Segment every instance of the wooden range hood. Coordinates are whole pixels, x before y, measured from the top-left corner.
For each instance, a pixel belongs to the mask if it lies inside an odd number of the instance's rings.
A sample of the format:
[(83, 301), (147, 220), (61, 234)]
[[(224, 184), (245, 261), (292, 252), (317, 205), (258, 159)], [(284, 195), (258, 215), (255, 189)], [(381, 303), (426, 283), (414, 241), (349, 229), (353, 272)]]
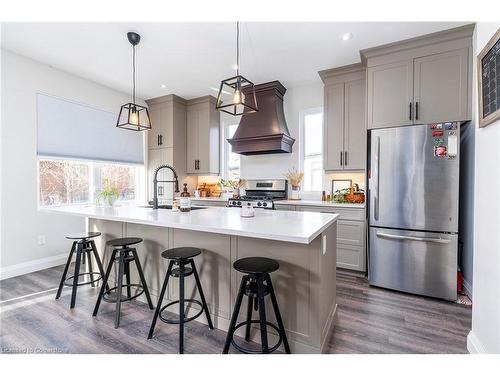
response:
[(255, 86), (255, 93), (259, 111), (254, 113), (243, 114), (238, 127), (232, 139), (226, 139), (232, 145), (232, 152), (245, 155), (252, 155), (282, 153), (292, 153), (292, 146), (295, 141), (290, 135), (285, 119), (283, 107), (283, 99), (286, 89), (279, 81), (273, 81), (261, 84)]

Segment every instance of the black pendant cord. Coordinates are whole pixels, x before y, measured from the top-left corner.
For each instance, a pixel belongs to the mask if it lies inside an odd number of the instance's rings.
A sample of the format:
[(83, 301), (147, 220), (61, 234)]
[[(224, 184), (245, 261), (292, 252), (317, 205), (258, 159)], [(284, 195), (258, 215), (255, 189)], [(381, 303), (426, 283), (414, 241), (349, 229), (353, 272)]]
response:
[(136, 49), (135, 51), (136, 46), (134, 44), (133, 47), (133, 103), (135, 106), (136, 98), (136, 73), (135, 69), (136, 61)]
[(237, 75), (239, 75), (239, 21), (237, 21), (237, 46), (236, 61)]

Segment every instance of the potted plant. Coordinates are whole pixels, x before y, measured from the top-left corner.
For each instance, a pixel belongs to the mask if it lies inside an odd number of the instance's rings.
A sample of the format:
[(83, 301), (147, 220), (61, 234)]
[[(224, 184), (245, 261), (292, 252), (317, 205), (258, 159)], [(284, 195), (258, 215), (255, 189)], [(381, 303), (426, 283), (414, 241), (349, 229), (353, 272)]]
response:
[(303, 179), (304, 175), (304, 173), (302, 172), (298, 172), (295, 168), (291, 168), (285, 175), (285, 176), (288, 180), (292, 188), (292, 193), (290, 199), (295, 200), (300, 200), (300, 184)]
[(103, 189), (96, 194), (96, 202), (99, 206), (99, 204), (103, 204), (109, 206), (114, 206), (114, 205), (120, 194), (118, 189), (115, 187), (110, 185), (108, 181), (106, 179), (104, 182), (104, 189)]

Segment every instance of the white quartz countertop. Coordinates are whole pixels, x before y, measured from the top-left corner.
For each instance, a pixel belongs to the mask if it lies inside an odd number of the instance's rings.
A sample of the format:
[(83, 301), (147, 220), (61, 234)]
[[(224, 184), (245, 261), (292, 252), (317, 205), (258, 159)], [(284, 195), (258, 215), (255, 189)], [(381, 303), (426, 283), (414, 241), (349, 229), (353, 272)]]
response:
[(146, 207), (123, 206), (115, 207), (103, 207), (92, 205), (73, 206), (62, 206), (39, 209), (42, 212), (71, 215), (106, 220), (190, 230), (265, 239), (308, 244), (327, 228), (335, 222), (339, 215), (326, 213), (267, 210), (255, 210), (255, 217), (249, 218), (240, 217), (240, 209), (221, 207), (209, 207), (205, 209), (193, 210), (187, 213), (175, 212), (165, 209), (154, 210)]
[(350, 208), (365, 208), (365, 204), (348, 203), (344, 203), (326, 202), (318, 200), (304, 200), (281, 200), (275, 201), (275, 205), (289, 205), (308, 206), (327, 207)]

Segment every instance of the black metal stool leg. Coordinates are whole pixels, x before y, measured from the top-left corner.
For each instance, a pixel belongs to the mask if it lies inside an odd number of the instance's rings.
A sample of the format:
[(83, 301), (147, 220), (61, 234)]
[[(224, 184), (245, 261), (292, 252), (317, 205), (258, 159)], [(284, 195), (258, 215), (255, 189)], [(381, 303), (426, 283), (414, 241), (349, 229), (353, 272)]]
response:
[(59, 299), (63, 288), (67, 273), (68, 270), (76, 247), (77, 241), (74, 241), (71, 248), (70, 253), (67, 260), (63, 273), (58, 289), (55, 300)]
[(125, 253), (122, 249), (122, 251), (120, 251), (119, 260), (118, 274), (117, 278), (116, 301), (115, 325), (115, 328), (119, 328), (121, 310), (121, 306), (122, 288), (124, 272), (124, 262)]
[(242, 278), (240, 285), (233, 312), (229, 328), (227, 334), (226, 339), (223, 350), (223, 354), (228, 354), (229, 348), (234, 332), (234, 328), (236, 324), (244, 292), (245, 287), (248, 280), (248, 276), (244, 275)]
[(250, 334), (252, 315), (253, 310), (254, 298), (252, 297), (248, 297), (247, 314), (247, 319), (246, 317), (247, 322), (245, 334), (245, 339), (247, 342), (250, 341)]
[[(95, 287), (94, 277), (93, 272), (93, 268), (91, 256), (91, 251), (87, 251), (86, 252), (87, 260), (89, 276), (90, 278), (92, 288), (93, 287)], [(87, 242), (85, 245), (87, 250), (87, 249), (89, 245)]]
[(149, 331), (148, 338), (148, 340), (152, 338), (157, 320), (162, 306), (162, 302), (165, 294), (169, 279), (172, 268), (174, 262), (170, 261), (161, 291), (157, 304), (157, 305), (152, 323)]
[(181, 261), (179, 265), (179, 354), (183, 354), (184, 330), (184, 321), (185, 317), (184, 304), (184, 276), (185, 270), (184, 263)]
[(106, 280), (106, 283), (104, 283), (104, 277), (105, 273), (99, 256), (97, 249), (93, 240), (91, 240), (90, 243), (92, 250), (92, 252), (94, 255), (95, 260), (102, 278), (101, 282), (105, 285), (106, 285), (106, 290), (110, 289), (109, 288)]
[(131, 252), (132, 250), (133, 255), (139, 275), (144, 292), (146, 296), (149, 307), (152, 311), (154, 309), (147, 285), (143, 272), (141, 264), (139, 258), (135, 249), (130, 249)]
[(259, 275), (257, 278), (258, 292), (259, 315), (261, 339), (262, 349), (264, 354), (268, 352), (268, 347), (266, 318), (264, 294), (263, 276)]
[(96, 303), (93, 313), (93, 316), (96, 316), (98, 312), (100, 304), (102, 300), (104, 293), (107, 289), (107, 285), (108, 281), (112, 268), (113, 264), (114, 264), (117, 250), (113, 250), (111, 255), (107, 269), (105, 275), (104, 275), (102, 284)]
[(83, 249), (83, 244), (80, 242), (78, 242), (76, 252), (77, 252), (75, 266), (73, 281), (72, 292), (70, 308), (74, 308), (75, 304), (79, 277), (78, 276), (80, 271), (80, 267)]
[(124, 266), (124, 270), (125, 274), (127, 287), (126, 286), (127, 292), (127, 297), (130, 298), (131, 296), (131, 291), (130, 282), (131, 284), (130, 277), (130, 266), (129, 262), (125, 262)]
[(208, 308), (202, 288), (198, 273), (193, 258), (192, 260), (191, 258), (190, 263), (192, 267), (196, 283), (200, 296), (202, 302), (203, 308), (205, 311), (206, 318), (210, 329), (214, 329), (212, 322)]
[(271, 299), (278, 326), (280, 330), (280, 334), (282, 337), (283, 344), (285, 348), (285, 352), (288, 354), (292, 354), (288, 343), (284, 326), (282, 319), (277, 301), (274, 290), (270, 275), (266, 275), (267, 282), (267, 286), (268, 286)]

